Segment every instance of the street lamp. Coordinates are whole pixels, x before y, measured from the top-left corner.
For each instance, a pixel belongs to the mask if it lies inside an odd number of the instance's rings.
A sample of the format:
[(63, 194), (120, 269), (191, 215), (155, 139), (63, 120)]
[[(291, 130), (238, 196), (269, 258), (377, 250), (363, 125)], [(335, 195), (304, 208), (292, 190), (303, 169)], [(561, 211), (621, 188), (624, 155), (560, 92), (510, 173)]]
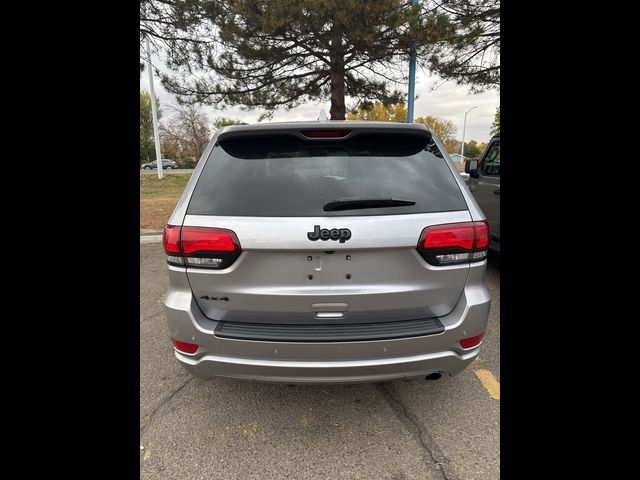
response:
[(149, 78), (149, 85), (151, 102), (155, 149), (156, 153), (157, 169), (159, 179), (163, 179), (163, 167), (161, 157), (161, 152), (159, 136), (159, 131), (155, 92), (154, 91), (154, 84), (151, 60), (151, 53), (148, 36), (145, 39), (146, 43), (147, 57), (147, 66)]
[(474, 106), (466, 112), (465, 113), (464, 118), (464, 122), (462, 136), (461, 157), (461, 162), (464, 162), (464, 144), (465, 138), (466, 122), (467, 114), (474, 109), (478, 107)]
[[(408, 96), (407, 123), (413, 123), (414, 111), (415, 89), (416, 60), (416, 41), (412, 39), (410, 50), (409, 77), (409, 87)], [(417, 4), (417, 0), (412, 0), (411, 5), (413, 9)]]

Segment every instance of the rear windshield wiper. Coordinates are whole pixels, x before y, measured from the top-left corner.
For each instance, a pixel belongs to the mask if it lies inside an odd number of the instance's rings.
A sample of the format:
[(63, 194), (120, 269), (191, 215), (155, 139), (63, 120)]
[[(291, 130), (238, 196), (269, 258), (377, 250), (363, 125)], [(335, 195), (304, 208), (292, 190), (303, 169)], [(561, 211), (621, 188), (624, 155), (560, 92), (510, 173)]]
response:
[(358, 209), (377, 208), (403, 206), (415, 205), (416, 202), (408, 200), (396, 199), (392, 198), (370, 199), (346, 198), (342, 198), (331, 201), (323, 206), (323, 211), (334, 211)]

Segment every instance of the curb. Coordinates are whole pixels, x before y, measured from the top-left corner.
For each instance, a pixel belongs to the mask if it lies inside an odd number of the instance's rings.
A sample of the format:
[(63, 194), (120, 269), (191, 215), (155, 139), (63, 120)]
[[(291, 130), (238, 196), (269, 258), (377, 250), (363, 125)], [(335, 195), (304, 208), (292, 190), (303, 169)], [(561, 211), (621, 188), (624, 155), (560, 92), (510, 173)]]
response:
[(162, 241), (162, 234), (146, 234), (144, 235), (140, 235), (140, 244), (148, 244), (161, 243)]

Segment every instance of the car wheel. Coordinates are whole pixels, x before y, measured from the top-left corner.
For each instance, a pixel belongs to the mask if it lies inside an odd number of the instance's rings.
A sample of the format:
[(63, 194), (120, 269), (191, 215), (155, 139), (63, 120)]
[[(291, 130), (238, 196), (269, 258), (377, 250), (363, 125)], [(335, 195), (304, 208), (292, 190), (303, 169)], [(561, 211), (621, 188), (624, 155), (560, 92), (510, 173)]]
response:
[(151, 168), (147, 166), (145, 166), (144, 169), (146, 170), (150, 170)]

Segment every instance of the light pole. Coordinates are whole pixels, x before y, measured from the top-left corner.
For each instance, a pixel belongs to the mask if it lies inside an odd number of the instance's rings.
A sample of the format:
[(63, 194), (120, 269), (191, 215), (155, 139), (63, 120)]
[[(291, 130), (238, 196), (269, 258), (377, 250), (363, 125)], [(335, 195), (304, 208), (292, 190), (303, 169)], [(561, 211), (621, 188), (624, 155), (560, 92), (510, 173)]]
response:
[[(416, 56), (416, 41), (412, 39), (410, 50), (409, 78), (409, 79), (407, 119), (407, 123), (413, 123), (414, 111), (415, 85)], [(417, 0), (412, 0), (411, 6), (414, 7), (417, 5)]]
[(471, 111), (477, 107), (474, 106), (466, 112), (465, 111), (462, 136), (461, 157), (461, 162), (464, 162), (464, 144), (465, 138), (466, 122), (467, 114)]
[(159, 180), (163, 178), (163, 168), (162, 163), (158, 127), (158, 119), (155, 98), (154, 86), (151, 59), (151, 55), (148, 37), (146, 37), (147, 61), (147, 66), (149, 78), (149, 84), (151, 101), (154, 136), (156, 156), (158, 176)]

